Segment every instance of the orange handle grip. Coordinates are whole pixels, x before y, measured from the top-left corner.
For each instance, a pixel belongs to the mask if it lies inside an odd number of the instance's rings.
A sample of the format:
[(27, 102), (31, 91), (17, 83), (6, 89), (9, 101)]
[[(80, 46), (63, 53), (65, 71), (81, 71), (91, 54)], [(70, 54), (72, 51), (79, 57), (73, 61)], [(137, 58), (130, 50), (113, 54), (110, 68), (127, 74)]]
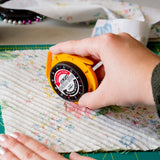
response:
[(49, 50), (47, 57), (46, 70), (46, 77), (49, 78), (50, 73), (52, 65), (52, 54)]

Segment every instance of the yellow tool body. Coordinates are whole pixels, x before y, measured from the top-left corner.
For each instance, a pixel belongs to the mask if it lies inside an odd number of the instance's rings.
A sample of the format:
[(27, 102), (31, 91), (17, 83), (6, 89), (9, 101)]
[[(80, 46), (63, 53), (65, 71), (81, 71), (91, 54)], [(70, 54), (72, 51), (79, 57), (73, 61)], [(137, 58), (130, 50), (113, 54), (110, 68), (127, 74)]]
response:
[(70, 101), (77, 102), (80, 97), (86, 92), (90, 92), (95, 90), (98, 86), (98, 81), (95, 73), (92, 68), (94, 62), (89, 59), (82, 57), (77, 56), (75, 55), (71, 55), (63, 53), (55, 55), (53, 55), (49, 50), (47, 57), (46, 72), (46, 76), (53, 91), (59, 95), (64, 99)]

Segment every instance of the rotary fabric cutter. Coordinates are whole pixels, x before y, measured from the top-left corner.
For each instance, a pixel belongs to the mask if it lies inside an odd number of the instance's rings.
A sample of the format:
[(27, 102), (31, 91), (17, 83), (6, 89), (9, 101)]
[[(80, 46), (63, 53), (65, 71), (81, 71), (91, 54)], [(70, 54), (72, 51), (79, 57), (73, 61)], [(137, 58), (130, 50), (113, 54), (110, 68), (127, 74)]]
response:
[(98, 86), (98, 81), (95, 73), (93, 68), (94, 62), (89, 59), (82, 57), (77, 56), (75, 55), (71, 55), (63, 53), (59, 54), (53, 56), (51, 52), (49, 50), (47, 57), (46, 72), (46, 76), (51, 87), (53, 91), (59, 95), (59, 96), (68, 101), (74, 102), (78, 102), (79, 99), (84, 93), (94, 91)]

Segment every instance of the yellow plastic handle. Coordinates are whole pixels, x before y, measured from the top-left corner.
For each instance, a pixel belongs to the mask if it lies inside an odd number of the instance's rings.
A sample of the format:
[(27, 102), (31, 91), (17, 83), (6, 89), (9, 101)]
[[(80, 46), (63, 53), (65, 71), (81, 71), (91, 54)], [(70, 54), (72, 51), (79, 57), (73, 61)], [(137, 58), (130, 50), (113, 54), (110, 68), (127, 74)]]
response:
[(95, 63), (89, 59), (82, 57), (77, 56), (75, 55), (71, 55), (63, 53), (52, 56), (52, 54), (49, 50), (47, 57), (46, 72), (46, 76), (50, 84), (50, 85), (54, 92), (55, 92), (50, 82), (50, 73), (52, 68), (57, 64), (61, 62), (70, 62), (72, 63), (81, 69), (81, 70), (85, 75), (87, 79), (88, 85), (88, 92), (90, 92), (96, 90), (98, 86), (98, 81), (95, 73), (92, 68), (92, 65)]
[(46, 69), (46, 76), (48, 80), (49, 78), (49, 77), (52, 65), (52, 53), (49, 51), (47, 55)]

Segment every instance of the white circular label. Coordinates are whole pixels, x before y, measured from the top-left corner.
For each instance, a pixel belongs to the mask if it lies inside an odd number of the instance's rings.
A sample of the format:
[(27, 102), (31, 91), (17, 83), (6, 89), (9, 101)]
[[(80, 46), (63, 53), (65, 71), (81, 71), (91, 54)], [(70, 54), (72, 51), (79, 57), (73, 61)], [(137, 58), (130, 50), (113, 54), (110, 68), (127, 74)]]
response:
[(60, 92), (64, 94), (65, 95), (75, 96), (78, 92), (79, 91), (79, 87), (78, 82), (76, 78), (72, 73), (67, 70), (61, 69), (62, 70), (58, 70), (55, 74), (54, 80), (56, 85)]

